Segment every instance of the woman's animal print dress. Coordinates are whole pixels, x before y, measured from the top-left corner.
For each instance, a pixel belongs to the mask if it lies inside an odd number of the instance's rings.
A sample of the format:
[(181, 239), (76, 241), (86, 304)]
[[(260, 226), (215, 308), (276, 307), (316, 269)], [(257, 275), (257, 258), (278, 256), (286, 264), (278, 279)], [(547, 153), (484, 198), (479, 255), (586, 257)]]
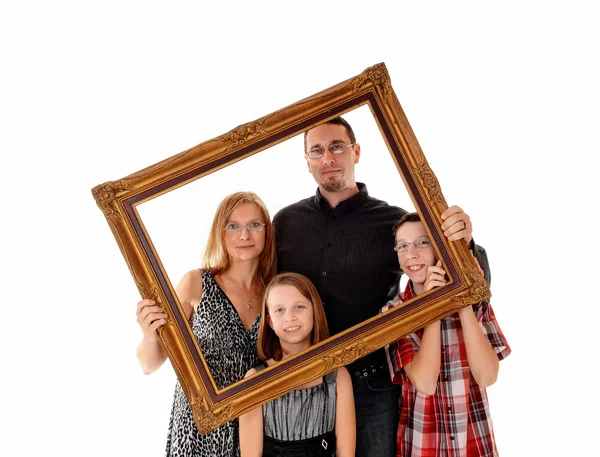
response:
[[(192, 329), (219, 390), (242, 379), (248, 370), (259, 363), (257, 355), (257, 340), (260, 318), (260, 314), (248, 332), (247, 332), (235, 308), (218, 285), (210, 272), (202, 270), (202, 298), (193, 315), (191, 323)], [(177, 382), (169, 426), (166, 455), (177, 457), (205, 456), (216, 457), (239, 457), (238, 419), (231, 421), (204, 435), (199, 434), (194, 423), (190, 406), (179, 382)]]

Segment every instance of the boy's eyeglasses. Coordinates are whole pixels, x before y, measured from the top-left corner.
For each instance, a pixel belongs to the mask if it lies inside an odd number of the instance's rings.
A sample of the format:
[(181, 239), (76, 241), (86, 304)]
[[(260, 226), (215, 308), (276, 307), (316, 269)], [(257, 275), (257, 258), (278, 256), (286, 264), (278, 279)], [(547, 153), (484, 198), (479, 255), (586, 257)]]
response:
[(412, 242), (401, 242), (396, 245), (394, 249), (397, 253), (404, 252), (408, 251), (411, 245), (418, 249), (426, 248), (431, 246), (431, 241), (426, 237), (418, 238)]

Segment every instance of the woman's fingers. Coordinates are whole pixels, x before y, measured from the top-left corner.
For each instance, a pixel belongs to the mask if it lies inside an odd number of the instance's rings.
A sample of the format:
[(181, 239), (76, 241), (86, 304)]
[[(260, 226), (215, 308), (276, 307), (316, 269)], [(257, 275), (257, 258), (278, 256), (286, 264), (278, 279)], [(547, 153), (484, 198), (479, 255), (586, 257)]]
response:
[(136, 315), (139, 317), (141, 313), (146, 307), (151, 306), (155, 304), (154, 300), (148, 299), (144, 299), (137, 303), (136, 311)]
[(160, 306), (156, 305), (154, 300), (146, 299), (138, 302), (136, 311), (137, 315), (137, 321), (144, 333), (148, 336), (156, 339), (157, 337), (156, 330), (166, 322), (167, 314), (165, 314)]
[(143, 327), (149, 328), (148, 327), (155, 321), (159, 319), (166, 319), (167, 315), (161, 311), (160, 307), (156, 307), (157, 309), (152, 312), (148, 312), (144, 318), (143, 321)]
[(166, 319), (163, 318), (155, 320), (150, 326), (149, 329), (150, 332), (155, 333), (157, 332), (158, 328), (165, 324), (166, 323)]

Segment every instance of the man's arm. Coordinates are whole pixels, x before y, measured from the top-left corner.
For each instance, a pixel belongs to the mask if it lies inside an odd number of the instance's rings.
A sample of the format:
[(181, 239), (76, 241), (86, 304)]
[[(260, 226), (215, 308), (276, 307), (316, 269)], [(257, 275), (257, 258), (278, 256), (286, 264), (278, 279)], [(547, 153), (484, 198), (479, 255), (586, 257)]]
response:
[(480, 266), (483, 271), (484, 277), (487, 283), (488, 287), (491, 287), (491, 272), (487, 255), (486, 250), (482, 247), (475, 244), (473, 240), (470, 241), (469, 247), (473, 253)]
[(478, 261), (484, 273), (484, 277), (489, 287), (491, 287), (491, 272), (486, 252), (484, 248), (475, 244), (472, 237), (473, 227), (469, 215), (464, 212), (460, 207), (453, 205), (445, 210), (441, 215), (443, 222), (441, 227), (449, 241), (455, 241), (463, 238), (467, 242), (469, 247)]

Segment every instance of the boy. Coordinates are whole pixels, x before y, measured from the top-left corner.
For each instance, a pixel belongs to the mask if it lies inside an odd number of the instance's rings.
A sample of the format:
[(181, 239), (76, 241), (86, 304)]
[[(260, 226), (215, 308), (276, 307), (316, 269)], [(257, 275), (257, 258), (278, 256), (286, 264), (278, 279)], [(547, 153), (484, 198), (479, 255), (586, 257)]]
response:
[[(457, 313), (430, 324), (423, 329), (402, 338), (388, 347), (386, 353), (393, 382), (402, 385), (397, 457), (456, 456), (465, 457), (498, 455), (495, 443), (485, 388), (496, 381), (500, 361), (509, 355), (511, 351), (496, 321), (490, 304), (483, 302), (476, 305), (463, 308)], [(400, 267), (410, 280), (406, 289), (384, 307), (382, 311), (446, 283), (445, 274), (417, 213), (407, 213), (394, 227), (396, 250)]]

